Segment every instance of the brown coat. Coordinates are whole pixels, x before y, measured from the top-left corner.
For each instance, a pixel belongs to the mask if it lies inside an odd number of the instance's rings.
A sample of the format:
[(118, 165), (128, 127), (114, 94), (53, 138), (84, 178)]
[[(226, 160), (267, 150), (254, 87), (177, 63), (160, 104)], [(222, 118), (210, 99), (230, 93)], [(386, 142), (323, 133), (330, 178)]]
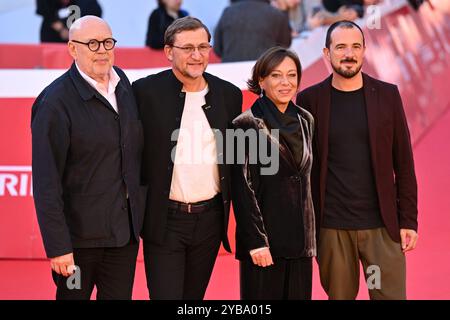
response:
[[(412, 150), (407, 122), (398, 88), (394, 85), (375, 79), (363, 73), (363, 79), (369, 130), (371, 156), (382, 219), (389, 234), (394, 241), (400, 242), (400, 228), (417, 230), (417, 187)], [(325, 80), (300, 92), (297, 97), (297, 104), (312, 113), (316, 126), (313, 143), (314, 160), (311, 179), (313, 198), (316, 216), (317, 230), (318, 232), (322, 220), (324, 205), (327, 176), (328, 139), (332, 81), (332, 75)]]

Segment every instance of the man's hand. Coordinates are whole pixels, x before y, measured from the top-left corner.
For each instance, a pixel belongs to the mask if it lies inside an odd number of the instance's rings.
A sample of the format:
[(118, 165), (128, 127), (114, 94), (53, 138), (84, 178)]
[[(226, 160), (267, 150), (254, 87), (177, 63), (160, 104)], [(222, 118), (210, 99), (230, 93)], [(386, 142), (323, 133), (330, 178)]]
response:
[(400, 229), (401, 243), (403, 253), (413, 250), (416, 246), (418, 238), (418, 235), (416, 231), (411, 229)]
[(265, 248), (265, 249), (258, 251), (255, 253), (251, 255), (252, 259), (254, 264), (259, 266), (262, 267), (266, 267), (274, 264), (273, 261), (269, 248)]
[(73, 266), (75, 265), (73, 256), (73, 252), (65, 255), (53, 258), (50, 261), (52, 270), (54, 270), (57, 274), (61, 274), (66, 277), (67, 277), (73, 274), (74, 270)]

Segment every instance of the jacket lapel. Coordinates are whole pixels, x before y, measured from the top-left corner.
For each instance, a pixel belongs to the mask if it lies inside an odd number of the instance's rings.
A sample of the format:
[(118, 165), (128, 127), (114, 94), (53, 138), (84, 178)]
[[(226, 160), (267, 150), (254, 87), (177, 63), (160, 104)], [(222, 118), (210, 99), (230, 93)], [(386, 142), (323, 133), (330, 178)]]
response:
[(364, 91), (367, 113), (369, 134), (370, 147), (371, 153), (372, 165), (374, 172), (374, 177), (377, 176), (375, 171), (377, 167), (375, 162), (376, 154), (376, 136), (377, 124), (378, 102), (378, 93), (376, 88), (371, 80), (369, 76), (363, 73), (363, 77)]
[(209, 124), (212, 129), (219, 129), (224, 134), (227, 125), (226, 121), (223, 121), (223, 119), (229, 119), (225, 113), (226, 112), (225, 108), (222, 108), (219, 102), (224, 100), (220, 95), (220, 89), (216, 88), (214, 81), (206, 72), (204, 75), (206, 80), (208, 84), (209, 90), (205, 98), (206, 104), (202, 108), (204, 112)]
[(325, 195), (328, 164), (328, 139), (330, 124), (331, 96), (331, 82), (334, 75), (330, 75), (326, 80), (322, 82), (317, 105), (316, 120), (316, 126), (317, 138), (315, 139), (317, 142), (317, 151), (319, 159), (320, 167), (320, 212), (323, 212), (325, 204)]
[(326, 184), (328, 154), (329, 128), (329, 124), (331, 103), (332, 75), (322, 82), (321, 87), (320, 93), (317, 106), (317, 119), (316, 124), (317, 140), (317, 144), (318, 154), (320, 165), (320, 194), (322, 195), (321, 204), (321, 211), (323, 213)]
[(167, 121), (167, 129), (170, 137), (175, 129), (180, 129), (181, 124), (181, 120), (184, 108), (186, 93), (182, 91), (183, 85), (176, 77), (172, 70), (169, 70), (167, 74), (171, 89), (174, 94), (169, 96), (166, 101), (167, 105), (160, 107), (164, 108), (165, 118)]
[(130, 107), (126, 97), (130, 95), (126, 95), (127, 91), (127, 90), (123, 84), (123, 83), (122, 79), (117, 85), (115, 92), (116, 96), (118, 111), (121, 121), (121, 122), (126, 123), (128, 122), (128, 114), (127, 110), (124, 110), (128, 107)]
[[(112, 112), (116, 113), (116, 112), (107, 99), (102, 96), (98, 91), (89, 85), (85, 79), (81, 75), (78, 71), (74, 61), (69, 71), (71, 77), (79, 93), (83, 100), (88, 101), (94, 96), (103, 103), (105, 107), (109, 109)], [(118, 86), (121, 83), (119, 82)]]
[(316, 126), (317, 138), (318, 143), (317, 144), (320, 162), (322, 165), (326, 163), (328, 155), (328, 145), (329, 127), (329, 123), (331, 103), (331, 87), (332, 75), (322, 83), (320, 95), (318, 100), (316, 117), (317, 116)]

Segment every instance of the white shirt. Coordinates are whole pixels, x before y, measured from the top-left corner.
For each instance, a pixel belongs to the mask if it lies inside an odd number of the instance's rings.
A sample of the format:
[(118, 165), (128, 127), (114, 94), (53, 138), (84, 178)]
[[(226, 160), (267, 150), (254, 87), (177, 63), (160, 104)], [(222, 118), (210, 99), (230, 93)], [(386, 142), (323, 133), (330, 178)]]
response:
[(117, 85), (120, 81), (120, 78), (114, 68), (111, 68), (109, 76), (109, 81), (107, 89), (103, 85), (87, 75), (79, 68), (77, 64), (76, 65), (77, 69), (83, 78), (95, 89), (110, 103), (114, 110), (118, 113), (118, 109), (115, 91)]
[[(169, 199), (186, 203), (192, 203), (212, 199), (220, 190), (220, 184), (217, 160), (217, 150), (215, 137), (213, 131), (210, 126), (202, 107), (206, 104), (205, 97), (208, 91), (208, 87), (199, 92), (186, 92), (185, 102), (176, 149), (173, 173)], [(172, 152), (172, 161), (174, 157), (174, 152)]]

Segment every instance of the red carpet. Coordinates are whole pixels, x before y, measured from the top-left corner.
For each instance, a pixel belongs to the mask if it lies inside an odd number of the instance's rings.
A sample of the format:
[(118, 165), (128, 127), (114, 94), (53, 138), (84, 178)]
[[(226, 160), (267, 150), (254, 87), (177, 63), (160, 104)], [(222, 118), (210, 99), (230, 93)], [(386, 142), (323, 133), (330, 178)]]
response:
[[(419, 190), (419, 237), (418, 248), (407, 255), (408, 267), (407, 271), (408, 299), (450, 299), (450, 250), (447, 246), (450, 242), (450, 198), (448, 194), (450, 187), (450, 150), (449, 146), (450, 130), (450, 108), (421, 140), (415, 147), (415, 159)], [(55, 289), (51, 279), (50, 267), (48, 261), (24, 261), (0, 260), (0, 299), (53, 299)], [(206, 295), (206, 299), (239, 299), (239, 289), (238, 265), (232, 256), (220, 256), (217, 261), (211, 282)], [(133, 299), (148, 299), (143, 264), (138, 262)], [(325, 299), (326, 297), (320, 286), (317, 269), (315, 266), (314, 276), (313, 299)], [(359, 299), (368, 299), (365, 283), (361, 280)]]

